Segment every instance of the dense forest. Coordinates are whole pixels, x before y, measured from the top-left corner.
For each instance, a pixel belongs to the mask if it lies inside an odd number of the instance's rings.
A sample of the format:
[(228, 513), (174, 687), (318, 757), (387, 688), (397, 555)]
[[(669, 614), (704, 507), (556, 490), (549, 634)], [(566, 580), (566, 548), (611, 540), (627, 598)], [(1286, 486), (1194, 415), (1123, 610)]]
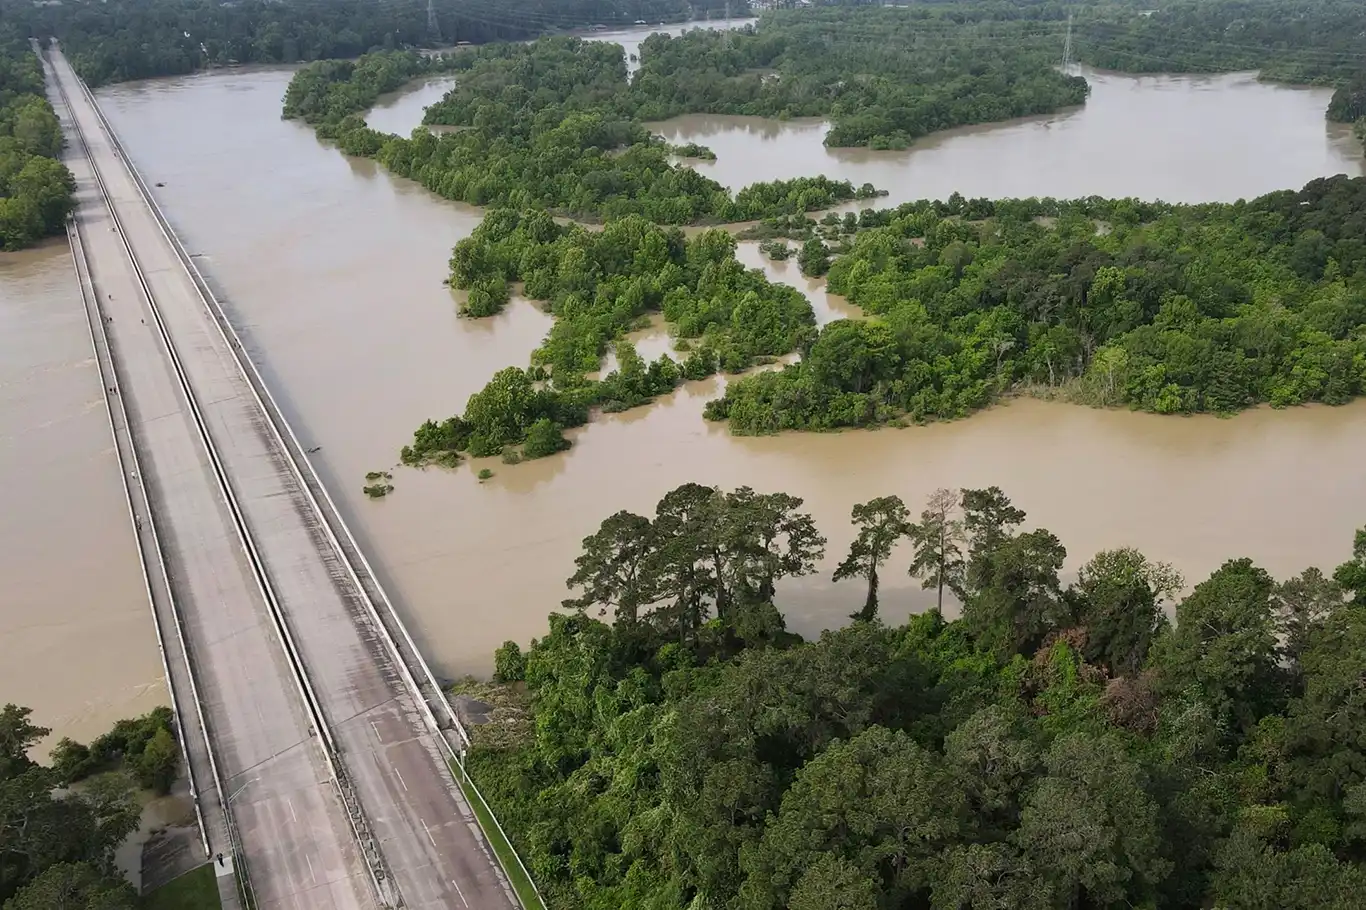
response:
[[(685, 485), (665, 494), (651, 517), (619, 511), (586, 540), (568, 584), (574, 595), (525, 654), (514, 642), (498, 650), (494, 721), (477, 729), (469, 766), (522, 851), (549, 905), (557, 910), (635, 908), (1038, 910), (1219, 907), (1234, 910), (1347, 910), (1361, 905), (1366, 808), (1366, 710), (1359, 683), (1366, 671), (1366, 529), (1357, 534), (1352, 560), (1328, 574), (1313, 568), (1280, 582), (1247, 559), (1232, 559), (1184, 594), (1181, 576), (1130, 548), (1097, 553), (1068, 585), (1059, 577), (1067, 550), (1047, 529), (1022, 530), (1026, 517), (998, 488), (937, 492), (917, 521), (895, 495), (853, 507), (857, 537), (834, 575), (857, 621), (808, 643), (785, 630), (780, 607), (784, 579), (812, 574), (826, 544), (797, 497)], [(907, 572), (962, 604), (960, 619), (935, 609), (893, 628), (877, 620), (877, 572)]]
[[(60, 908), (95, 910), (135, 910), (139, 905), (136, 891), (119, 875), (114, 865), (114, 852), (137, 827), (141, 813), (137, 792), (141, 788), (168, 794), (175, 779), (180, 753), (173, 737), (171, 710), (162, 707), (141, 718), (122, 721), (87, 746), (64, 738), (52, 754), (52, 765), (35, 764), (28, 752), (51, 731), (31, 723), (31, 710), (10, 704), (0, 709), (0, 900), (5, 910), (54, 910)], [(80, 781), (81, 787), (57, 792)]]
[(732, 432), (745, 434), (963, 416), (1021, 388), (1099, 406), (1119, 405), (1161, 413), (1232, 412), (1257, 404), (1343, 403), (1366, 392), (1366, 179), (1336, 176), (1245, 202), (1189, 206), (1119, 200), (962, 200), (916, 203), (859, 216), (829, 271), (829, 289), (863, 308), (871, 319), (832, 322), (813, 340), (799, 364), (733, 382), (707, 415), (731, 421)]
[(26, 43), (0, 30), (0, 249), (15, 250), (62, 231), (66, 216), (73, 208), (74, 180), (65, 165), (59, 160), (63, 143), (59, 121), (45, 95), (41, 65)]
[[(740, 265), (733, 236), (715, 228), (689, 238), (634, 216), (608, 222), (602, 231), (559, 225), (546, 213), (495, 210), (452, 252), (450, 284), (467, 292), (463, 312), (478, 317), (499, 312), (519, 282), (524, 297), (545, 302), (556, 321), (527, 369), (508, 368), (470, 399), (462, 416), (424, 423), (403, 453), (405, 462), (453, 461), (457, 452), (512, 457), (534, 426), (540, 440), (522, 453), (535, 458), (564, 448), (561, 430), (584, 423), (593, 408), (616, 411), (648, 403), (681, 383), (721, 372), (736, 373), (799, 350), (799, 362), (735, 379), (705, 413), (744, 435), (962, 417), (1012, 393), (1036, 394), (1096, 406), (1121, 406), (1161, 413), (1229, 413), (1258, 404), (1345, 403), (1366, 391), (1366, 178), (1335, 177), (1237, 204), (1175, 205), (1124, 200), (945, 200), (828, 217), (818, 226), (799, 213), (761, 225), (758, 232), (808, 235), (798, 257), (804, 272), (829, 272), (829, 289), (861, 307), (868, 318), (835, 320), (818, 332), (806, 297)], [(664, 315), (679, 356), (646, 364), (621, 337), (654, 314)], [(589, 377), (615, 342), (618, 367), (599, 381)]]
[[(335, 140), (344, 152), (374, 158), (398, 175), (412, 178), (443, 197), (479, 205), (535, 207), (585, 219), (639, 214), (656, 223), (678, 224), (748, 220), (808, 210), (874, 195), (875, 189), (817, 177), (755, 185), (733, 196), (720, 184), (672, 161), (670, 147), (617, 108), (616, 100), (627, 89), (625, 63), (620, 45), (557, 36), (522, 45), (499, 44), (460, 50), (433, 61), (411, 52), (369, 54), (355, 62), (324, 61), (299, 70), (287, 89), (283, 114), (314, 124), (320, 137)], [(360, 115), (380, 93), (402, 84), (416, 74), (439, 70), (459, 74), (460, 87), (438, 106), (449, 122), (464, 128), (439, 135), (417, 129), (408, 139), (368, 129)]]
[[(792, 10), (767, 13), (761, 26), (728, 31), (696, 29), (677, 37), (653, 34), (640, 45), (640, 70), (628, 85), (610, 50), (593, 50), (604, 62), (583, 85), (593, 87), (558, 100), (569, 109), (651, 121), (686, 113), (716, 113), (773, 116), (831, 116), (833, 123), (826, 144), (844, 146), (904, 147), (917, 138), (949, 127), (1049, 112), (1085, 101), (1086, 81), (1056, 72), (1060, 46), (1057, 23), (1022, 17), (1023, 9), (1006, 3), (976, 6)], [(555, 84), (545, 77), (546, 66), (534, 50), (512, 49), (496, 64), (470, 73), (444, 100), (428, 109), (429, 123), (470, 126), (479, 118), (527, 119), (539, 112), (538, 92)], [(504, 94), (510, 85), (520, 86), (521, 93)]]
[[(73, 0), (52, 4), (0, 0), (0, 21), (12, 22), (24, 35), (62, 39), (82, 75), (93, 84), (177, 73), (232, 63), (283, 63), (355, 56), (373, 50), (518, 40), (550, 32), (596, 25), (613, 26), (750, 14), (747, 0), (510, 0), (500, 3), (435, 0), (436, 28), (431, 28), (423, 0), (364, 3), (357, 0), (235, 0), (230, 4), (205, 0)], [(1002, 59), (1059, 58), (1068, 10), (1076, 13), (1075, 46), (1078, 59), (1104, 67), (1132, 71), (1222, 71), (1260, 68), (1266, 77), (1290, 82), (1333, 81), (1361, 70), (1359, 40), (1366, 14), (1356, 0), (1179, 0), (1155, 10), (1145, 2), (1066, 5), (1025, 0), (994, 0), (988, 3), (918, 3), (886, 20), (905, 23), (907, 47), (881, 46), (861, 72), (918, 78), (938, 64), (933, 59), (947, 44), (956, 46), (943, 65), (966, 77), (949, 94), (985, 77), (1017, 103), (1024, 93), (1006, 84), (1023, 77), (1047, 93), (1034, 63), (1029, 74), (998, 66)], [(869, 5), (862, 0), (828, 1), (807, 12), (828, 25), (805, 47), (814, 57), (806, 63), (789, 53), (784, 76), (812, 77), (842, 51), (826, 51), (826, 40), (858, 50), (854, 31), (840, 20)], [(859, 98), (897, 102), (898, 87), (875, 78), (849, 88)], [(723, 66), (712, 74), (712, 86), (737, 75)], [(942, 25), (955, 34), (946, 41), (936, 34)], [(894, 104), (881, 109), (897, 117), (902, 111)], [(757, 100), (733, 96), (726, 103)]]
[[(140, 78), (188, 73), (206, 67), (240, 63), (282, 63), (357, 56), (372, 50), (520, 40), (547, 32), (601, 24), (620, 26), (643, 20), (653, 23), (722, 14), (726, 0), (500, 0), (496, 4), (485, 0), (435, 0), (436, 30), (429, 26), (426, 0), (386, 0), (380, 3), (357, 0), (158, 0), (70, 0), (54, 4), (37, 4), (24, 0), (0, 0), (0, 21), (11, 21), (27, 35), (59, 38), (79, 73), (93, 85)], [(731, 11), (739, 16), (747, 11), (747, 0), (730, 0)]]
[(1078, 11), (1074, 39), (1078, 59), (1102, 68), (1134, 72), (1219, 72), (1259, 70), (1263, 79), (1293, 83), (1331, 83), (1352, 77), (1364, 68), (1360, 37), (1366, 32), (1366, 6), (1354, 0), (1179, 0), (1156, 7), (1142, 0), (1129, 3), (1086, 6)]

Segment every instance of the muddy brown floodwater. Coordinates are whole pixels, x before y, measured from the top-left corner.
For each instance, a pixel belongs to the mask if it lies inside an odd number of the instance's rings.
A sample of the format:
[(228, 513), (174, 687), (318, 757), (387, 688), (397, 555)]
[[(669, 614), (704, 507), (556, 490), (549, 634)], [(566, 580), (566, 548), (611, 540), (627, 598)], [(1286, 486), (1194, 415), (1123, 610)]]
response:
[(653, 129), (673, 143), (698, 142), (717, 153), (716, 162), (698, 162), (695, 169), (733, 189), (758, 181), (822, 173), (890, 191), (880, 205), (951, 195), (992, 198), (1029, 196), (1069, 198), (1091, 195), (1124, 196), (1180, 202), (1231, 201), (1289, 187), (1298, 188), (1315, 177), (1343, 173), (1359, 177), (1363, 166), (1361, 147), (1346, 125), (1328, 123), (1323, 115), (1333, 90), (1264, 84), (1248, 73), (1213, 76), (1132, 76), (1081, 69), (1092, 88), (1086, 105), (1052, 115), (946, 131), (923, 138), (907, 152), (877, 152), (864, 149), (829, 149), (822, 144), (828, 125), (821, 120), (779, 121), (748, 117), (696, 114), (654, 124)]
[[(616, 509), (648, 510), (661, 494), (685, 480), (801, 495), (831, 542), (822, 577), (786, 586), (781, 601), (792, 627), (806, 634), (841, 623), (861, 598), (856, 585), (832, 594), (827, 575), (850, 538), (848, 508), (872, 496), (897, 493), (917, 509), (935, 487), (997, 484), (1069, 546), (1071, 568), (1105, 546), (1133, 545), (1199, 579), (1228, 557), (1250, 555), (1281, 576), (1311, 563), (1333, 565), (1349, 554), (1352, 530), (1366, 522), (1366, 401), (1346, 407), (1254, 411), (1232, 419), (1159, 417), (1023, 400), (959, 422), (899, 430), (738, 440), (700, 418), (704, 402), (720, 392), (721, 380), (690, 384), (653, 407), (600, 419), (575, 433), (576, 446), (565, 455), (517, 466), (475, 461), (454, 470), (394, 471), (395, 494), (373, 503), (360, 493), (365, 471), (388, 468), (418, 422), (458, 411), (495, 370), (525, 361), (550, 324), (547, 316), (523, 300), (488, 322), (460, 320), (443, 281), (450, 248), (481, 216), (320, 144), (308, 128), (278, 118), (288, 71), (201, 75), (102, 90), (104, 107), (180, 230), (224, 294), (239, 327), (314, 455), (428, 653), (444, 673), (486, 672), (499, 642), (538, 636), (564, 589), (580, 540)], [(825, 151), (817, 125), (750, 123), (713, 130), (699, 117), (681, 122), (673, 137), (709, 143), (721, 157), (710, 171), (730, 184), (807, 172), (870, 181), (893, 190), (892, 201), (960, 191), (967, 195), (1144, 195), (1185, 202), (1230, 199), (1361, 167), (1349, 143), (1323, 122), (1327, 92), (1262, 85), (1247, 77), (1101, 77), (1086, 108), (1050, 118), (934, 137), (906, 153), (880, 154)], [(431, 90), (391, 98), (381, 115), (386, 129), (405, 132), (417, 123)], [(854, 312), (788, 264), (769, 268), (774, 277), (812, 292), (822, 319)], [(894, 568), (886, 585), (887, 618), (895, 620), (928, 601)], [(48, 459), (33, 458), (29, 478), (52, 484)], [(95, 644), (77, 641), (65, 649), (75, 663)], [(641, 349), (652, 354), (668, 346), (657, 333)], [(48, 501), (24, 498), (25, 510), (41, 514)], [(748, 244), (740, 252), (750, 264), (764, 264)], [(487, 465), (496, 476), (480, 484), (474, 473)]]
[(35, 723), (84, 741), (105, 731), (112, 720), (144, 712), (167, 699), (148, 608), (79, 290), (64, 241), (20, 253), (0, 253), (0, 474), (6, 486), (0, 524), (0, 705), (10, 702), (33, 707)]

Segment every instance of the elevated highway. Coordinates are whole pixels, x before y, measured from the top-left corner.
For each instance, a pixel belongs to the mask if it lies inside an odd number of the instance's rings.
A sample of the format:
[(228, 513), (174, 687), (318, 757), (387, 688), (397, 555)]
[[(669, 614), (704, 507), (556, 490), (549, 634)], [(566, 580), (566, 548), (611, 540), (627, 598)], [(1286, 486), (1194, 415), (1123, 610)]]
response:
[(458, 725), (424, 662), (207, 285), (121, 148), (93, 97), (55, 46), (44, 56), (79, 189), (71, 239), (106, 386), (166, 661), (209, 852), (231, 858), (244, 902), (260, 908), (443, 908), (501, 910), (519, 905), (447, 764)]

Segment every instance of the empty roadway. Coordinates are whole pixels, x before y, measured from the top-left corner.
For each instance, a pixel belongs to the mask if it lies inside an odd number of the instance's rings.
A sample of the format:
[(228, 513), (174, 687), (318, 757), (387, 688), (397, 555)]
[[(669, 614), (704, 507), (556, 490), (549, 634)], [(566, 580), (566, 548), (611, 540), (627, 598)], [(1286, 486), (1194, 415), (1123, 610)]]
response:
[[(127, 166), (93, 101), (59, 52), (51, 52), (53, 69), (122, 229), (117, 231), (89, 171), (81, 174), (77, 217), (90, 277), (105, 315), (123, 396), (143, 462), (167, 562), (231, 806), (246, 845), (247, 869), (260, 907), (347, 908), (376, 906), (371, 874), (406, 907), (501, 910), (517, 903), (446, 766), (441, 744), (424, 719), (424, 709), (376, 621), (377, 614), (320, 515), (279, 434)], [(310, 722), (309, 698), (325, 719), (324, 730), (360, 815), (349, 820)], [(301, 687), (281, 642), (287, 636), (311, 686)], [(374, 837), (373, 874), (358, 847), (353, 819), (362, 842)], [(181, 389), (172, 357), (178, 360), (197, 408)]]

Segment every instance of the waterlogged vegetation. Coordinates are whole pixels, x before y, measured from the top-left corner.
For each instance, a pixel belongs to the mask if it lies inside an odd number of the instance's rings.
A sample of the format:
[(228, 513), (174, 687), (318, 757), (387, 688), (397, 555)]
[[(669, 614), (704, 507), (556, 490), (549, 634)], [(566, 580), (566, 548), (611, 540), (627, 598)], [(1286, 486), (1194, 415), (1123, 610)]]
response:
[(375, 499), (382, 498), (393, 492), (394, 488), (392, 484), (392, 474), (387, 471), (368, 471), (365, 476), (367, 483), (361, 490), (370, 498)]
[(180, 751), (175, 741), (174, 718), (170, 708), (160, 707), (141, 717), (118, 721), (109, 732), (98, 737), (87, 745), (65, 738), (59, 741), (51, 755), (53, 769), (63, 782), (69, 784), (84, 780), (96, 774), (118, 769), (129, 772), (140, 786), (161, 795), (169, 794), (179, 769)]
[[(490, 211), (471, 236), (457, 243), (451, 259), (451, 285), (469, 291), (466, 313), (483, 316), (497, 312), (518, 282), (525, 297), (543, 302), (557, 319), (527, 369), (505, 368), (469, 400), (463, 415), (424, 423), (401, 455), (406, 464), (447, 460), (460, 451), (483, 457), (520, 446), (520, 458), (544, 457), (569, 446), (561, 430), (585, 423), (592, 408), (616, 412), (647, 403), (687, 379), (702, 379), (720, 370), (738, 372), (796, 350), (816, 333), (810, 302), (795, 289), (767, 281), (759, 271), (745, 269), (735, 258), (736, 240), (722, 229), (708, 229), (687, 240), (679, 229), (660, 227), (634, 215), (610, 221), (600, 230), (559, 224), (545, 212)], [(661, 312), (687, 355), (680, 364), (666, 355), (649, 364), (620, 336)], [(600, 380), (589, 379), (614, 341), (618, 367)]]
[[(1274, 908), (1346, 910), (1360, 905), (1366, 756), (1356, 732), (1366, 721), (1357, 691), (1366, 660), (1366, 532), (1358, 532), (1352, 559), (1332, 572), (1313, 569), (1279, 582), (1248, 559), (1232, 559), (1184, 594), (1180, 576), (1129, 548), (1097, 553), (1068, 585), (1059, 577), (1067, 550), (1047, 529), (1022, 530), (1026, 517), (998, 488), (938, 492), (917, 520), (896, 496), (854, 507), (858, 535), (834, 591), (861, 620), (807, 643), (783, 628), (781, 580), (813, 573), (825, 542), (797, 497), (687, 484), (662, 497), (652, 516), (617, 512), (585, 541), (564, 609), (527, 651), (510, 642), (496, 656), (514, 722), (492, 722), (467, 761), (553, 907), (879, 908)], [(952, 622), (937, 608), (892, 628), (877, 619), (877, 568), (944, 590), (962, 606)]]
[[(874, 188), (816, 177), (757, 184), (732, 195), (720, 184), (670, 160), (673, 151), (630, 114), (632, 96), (620, 45), (551, 37), (526, 45), (504, 44), (462, 49), (436, 60), (402, 52), (370, 54), (355, 62), (327, 61), (302, 68), (292, 80), (285, 97), (284, 116), (302, 118), (348, 154), (374, 158), (396, 174), (413, 179), (443, 197), (478, 205), (540, 208), (586, 220), (639, 214), (661, 224), (740, 221), (803, 212), (877, 194)], [(439, 70), (457, 74), (458, 86), (426, 113), (428, 122), (466, 128), (437, 135), (421, 129), (406, 139), (369, 129), (360, 115), (380, 95), (422, 74)]]
[(31, 710), (11, 704), (0, 709), (0, 900), (6, 910), (50, 910), (61, 907), (87, 907), (102, 910), (135, 910), (140, 906), (135, 890), (117, 874), (113, 853), (138, 826), (141, 810), (137, 795), (138, 786), (168, 793), (180, 753), (172, 737), (170, 709), (160, 708), (139, 719), (121, 721), (87, 747), (64, 738), (54, 750), (50, 765), (37, 764), (28, 753), (50, 730), (31, 723)]
[[(508, 368), (471, 399), (463, 415), (422, 425), (402, 457), (410, 464), (453, 459), (460, 451), (489, 456), (521, 445), (519, 457), (541, 457), (568, 446), (558, 432), (585, 422), (593, 408), (615, 411), (645, 404), (687, 379), (739, 372), (797, 350), (799, 362), (734, 380), (705, 413), (740, 435), (959, 418), (1019, 392), (1162, 413), (1231, 413), (1254, 405), (1343, 404), (1366, 391), (1366, 180), (1337, 177), (1238, 204), (1174, 205), (1126, 200), (950, 200), (827, 216), (819, 225), (798, 214), (760, 224), (766, 254), (783, 259), (793, 251), (781, 234), (802, 240), (796, 256), (805, 275), (829, 274), (829, 289), (861, 307), (868, 319), (834, 321), (817, 332), (809, 303), (798, 293), (738, 264), (733, 237), (715, 228), (691, 238), (633, 216), (609, 222), (601, 232), (555, 222), (547, 212), (496, 210), (452, 252), (450, 283), (469, 292), (463, 310), (472, 317), (496, 314), (516, 291), (545, 302), (557, 320), (527, 369)], [(654, 313), (663, 313), (683, 357), (646, 363), (620, 338)], [(589, 378), (615, 342), (618, 368), (599, 381)]]
[(903, 149), (917, 138), (945, 128), (1049, 112), (1083, 103), (1089, 90), (1084, 79), (1058, 72), (1059, 38), (1067, 13), (1062, 9), (998, 4), (923, 4), (908, 9), (828, 7), (809, 10), (779, 10), (766, 15), (759, 26), (731, 32), (695, 30), (678, 37), (652, 36), (641, 45), (641, 68), (631, 88), (637, 116), (656, 121), (682, 113), (738, 114), (777, 117), (829, 117), (832, 122), (826, 145)]
[(1327, 110), (1327, 116), (1330, 121), (1353, 124), (1355, 137), (1362, 142), (1364, 151), (1366, 148), (1366, 73), (1362, 73), (1336, 88)]
[(917, 203), (860, 215), (829, 270), (829, 289), (863, 308), (873, 319), (830, 323), (805, 350), (801, 363), (736, 381), (706, 411), (741, 434), (822, 429), (964, 416), (1020, 389), (1099, 406), (1123, 406), (1160, 413), (1233, 412), (1257, 404), (1346, 403), (1366, 389), (1366, 180), (1337, 177), (1232, 205), (1181, 206), (1123, 200), (962, 200)]
[(66, 216), (73, 208), (74, 178), (59, 159), (63, 145), (60, 124), (44, 93), (44, 81), (40, 63), (29, 47), (0, 25), (0, 249), (13, 250), (23, 248), (62, 231)]
[(707, 147), (692, 142), (683, 144), (673, 145), (669, 148), (671, 153), (680, 157), (711, 161), (715, 161), (717, 157), (714, 151)]
[[(1086, 82), (1053, 66), (1063, 10), (1005, 3), (772, 12), (758, 28), (652, 36), (641, 44), (639, 70), (629, 80), (620, 47), (568, 38), (463, 49), (441, 59), (389, 52), (301, 69), (286, 97), (286, 115), (303, 117), (349, 153), (367, 155), (449, 198), (510, 208), (453, 252), (450, 284), (466, 292), (461, 313), (479, 318), (500, 312), (516, 292), (547, 303), (557, 322), (528, 369), (502, 370), (458, 417), (425, 423), (403, 455), (406, 463), (455, 462), (462, 451), (516, 461), (565, 449), (562, 430), (583, 423), (594, 408), (617, 410), (644, 404), (685, 380), (736, 371), (800, 350), (801, 362), (732, 383), (706, 413), (744, 434), (960, 417), (1019, 390), (1166, 413), (1231, 412), (1256, 404), (1340, 403), (1360, 394), (1366, 378), (1358, 240), (1339, 214), (1358, 202), (1356, 185), (1324, 184), (1235, 206), (1177, 207), (1117, 200), (921, 203), (886, 212), (831, 216), (814, 232), (805, 213), (875, 191), (813, 177), (756, 185), (733, 195), (674, 159), (708, 150), (672, 146), (651, 135), (644, 121), (693, 112), (829, 117), (828, 144), (899, 148), (935, 129), (1052, 110), (1085, 100)], [(759, 339), (745, 336), (744, 294), (769, 294), (761, 278), (718, 299), (700, 273), (649, 272), (597, 247), (648, 234), (649, 223), (672, 224), (763, 219), (764, 254), (776, 260), (795, 254), (804, 275), (821, 276), (873, 318), (810, 329), (809, 307), (787, 304)], [(1234, 15), (1232, 4), (1146, 15), (1125, 8), (1087, 9), (1077, 27), (1077, 54), (1098, 63), (1142, 58), (1157, 34), (1193, 61), (1196, 28)], [(426, 113), (426, 122), (463, 128), (440, 136), (419, 129), (406, 139), (371, 131), (358, 116), (381, 93), (437, 69), (457, 74), (456, 86)], [(1279, 78), (1335, 79), (1346, 64), (1332, 32), (1352, 11), (1326, 0), (1321, 14), (1283, 42)], [(626, 345), (618, 351), (619, 368), (599, 382), (587, 378), (622, 336), (657, 311), (665, 315), (687, 358), (646, 364)], [(1254, 3), (1240, 54), (1205, 40), (1203, 69), (1269, 62), (1280, 14)], [(607, 221), (609, 241), (530, 213), (535, 210)], [(1345, 85), (1334, 102), (1333, 117), (1353, 120), (1355, 89)], [(661, 234), (657, 243), (681, 269), (681, 239)], [(722, 250), (713, 270), (745, 275)]]

